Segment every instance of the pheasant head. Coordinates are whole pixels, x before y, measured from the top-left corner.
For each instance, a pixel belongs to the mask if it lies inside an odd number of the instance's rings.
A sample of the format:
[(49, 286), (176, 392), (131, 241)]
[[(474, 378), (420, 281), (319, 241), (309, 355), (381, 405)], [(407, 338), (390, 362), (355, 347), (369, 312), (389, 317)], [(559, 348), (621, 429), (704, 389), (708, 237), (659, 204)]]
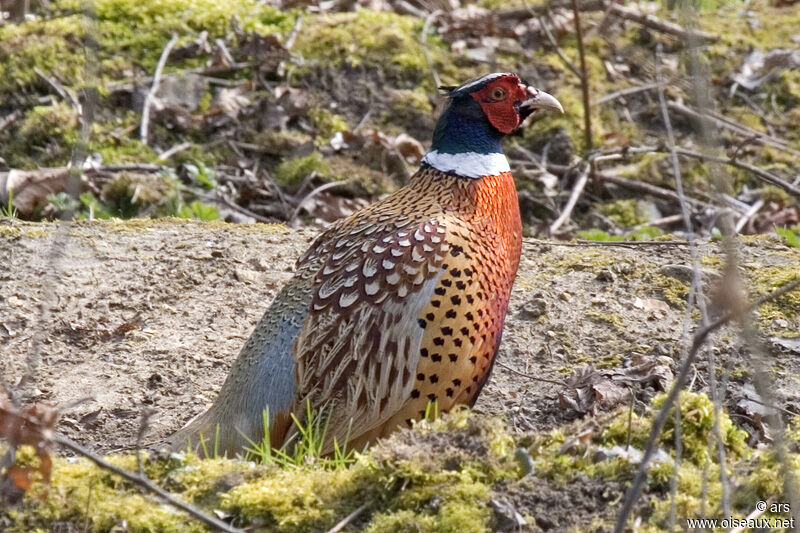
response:
[(508, 163), (502, 151), (501, 138), (517, 129), (525, 119), (543, 108), (555, 109), (563, 113), (563, 108), (556, 98), (526, 83), (513, 73), (493, 73), (469, 81), (457, 87), (441, 87), (449, 98), (434, 130), (432, 147), (423, 159), (423, 163), (444, 172), (466, 178), (477, 178), (509, 171)]

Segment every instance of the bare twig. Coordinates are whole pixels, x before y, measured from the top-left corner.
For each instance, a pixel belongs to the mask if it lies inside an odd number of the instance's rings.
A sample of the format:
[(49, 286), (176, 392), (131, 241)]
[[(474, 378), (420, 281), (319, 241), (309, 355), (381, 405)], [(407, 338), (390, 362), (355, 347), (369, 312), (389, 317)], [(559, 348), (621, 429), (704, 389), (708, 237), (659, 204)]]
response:
[(214, 517), (207, 514), (195, 506), (182, 501), (157, 485), (151, 480), (143, 475), (134, 473), (119, 467), (106, 461), (102, 457), (67, 438), (57, 433), (52, 440), (58, 444), (69, 450), (90, 460), (100, 467), (116, 474), (146, 490), (156, 495), (171, 505), (182, 510), (194, 518), (212, 527), (227, 533), (243, 533), (243, 530), (234, 527)]
[(34, 72), (40, 77), (53, 87), (62, 99), (69, 101), (72, 106), (79, 115), (82, 113), (82, 107), (76, 95), (70, 90), (65, 87), (55, 79), (47, 75), (37, 67), (34, 67)]
[[(641, 181), (622, 177), (609, 172), (604, 172), (598, 171), (599, 179), (605, 182), (614, 184), (627, 189), (650, 195), (654, 197), (672, 201), (679, 201), (678, 195), (673, 191)], [(702, 201), (686, 197), (684, 201), (696, 209), (712, 208), (712, 206)]]
[[(544, 34), (550, 43), (556, 53), (567, 68), (577, 76), (579, 80), (583, 78), (581, 71), (571, 62), (559, 45), (556, 39), (550, 30), (548, 23), (552, 19), (548, 10), (547, 15), (547, 20), (543, 17), (539, 17), (538, 20)], [(526, 2), (526, 6), (530, 8)]]
[[(687, 237), (692, 264), (692, 281), (696, 294), (695, 299), (700, 310), (702, 323), (704, 326), (708, 325), (708, 315), (703, 292), (703, 285), (702, 274), (699, 264), (699, 254), (695, 240), (693, 226), (688, 205), (685, 199), (679, 161), (676, 151), (675, 138), (661, 82), (660, 68), (661, 58), (661, 44), (656, 45), (655, 62), (656, 79), (659, 83), (658, 92), (659, 103), (663, 121), (667, 132), (667, 138), (677, 193)], [(725, 451), (722, 442), (719, 424), (720, 411), (717, 399), (716, 372), (713, 351), (709, 350), (708, 354), (711, 397), (714, 407), (713, 430), (718, 446), (719, 464), (725, 466)], [(727, 507), (728, 484), (726, 472), (724, 466), (720, 468), (723, 509)], [(673, 476), (677, 478), (678, 460), (675, 461)], [(679, 415), (676, 413), (676, 424), (679, 423)]]
[(140, 139), (146, 146), (148, 143), (148, 132), (150, 116), (150, 109), (155, 99), (166, 62), (172, 49), (177, 42), (178, 36), (174, 34), (164, 48), (157, 64), (156, 70), (154, 74), (153, 82), (145, 100), (144, 105), (140, 130)]
[(352, 180), (348, 180), (344, 181), (337, 181), (324, 184), (314, 189), (305, 196), (297, 205), (289, 221), (292, 225), (299, 215), (300, 211), (307, 201), (308, 201), (314, 196), (328, 189), (343, 185), (349, 184)]
[(756, 142), (767, 145), (795, 156), (800, 157), (800, 151), (792, 149), (787, 141), (756, 130), (741, 124), (723, 115), (709, 111), (698, 111), (678, 102), (670, 101), (667, 105), (671, 111), (674, 111), (695, 120), (708, 120), (714, 123), (718, 127), (725, 129), (745, 137), (747, 141)]
[(772, 173), (734, 158), (711, 155), (679, 147), (676, 147), (676, 152), (680, 155), (693, 158), (716, 162), (746, 170), (754, 175), (763, 181), (776, 186), (800, 198), (800, 187), (783, 180)]
[(642, 13), (639, 9), (631, 7), (624, 6), (615, 2), (610, 2), (607, 8), (609, 13), (624, 19), (633, 21), (652, 29), (675, 36), (682, 40), (697, 39), (707, 42), (715, 42), (719, 40), (719, 36), (705, 32), (699, 31), (691, 31), (682, 27), (677, 24), (662, 20), (648, 14)]
[(653, 82), (646, 84), (640, 85), (623, 89), (604, 95), (596, 100), (596, 104), (601, 105), (623, 97), (657, 88), (661, 86), (658, 82)]
[[(728, 312), (722, 317), (702, 328), (695, 334), (692, 344), (669, 393), (652, 425), (639, 468), (632, 484), (626, 494), (622, 508), (617, 517), (613, 533), (622, 533), (626, 528), (626, 524), (635, 503), (638, 498), (647, 476), (647, 467), (657, 446), (657, 442), (670, 411), (680, 391), (685, 385), (691, 368), (700, 349), (709, 335), (738, 316), (737, 312)], [(747, 314), (764, 303), (777, 299), (800, 286), (800, 278), (789, 283), (767, 295), (758, 299), (748, 308)]]
[(568, 221), (575, 206), (584, 189), (587, 181), (588, 181), (589, 171), (591, 167), (591, 162), (587, 162), (583, 170), (578, 177), (574, 185), (568, 201), (559, 217), (550, 225), (550, 233), (555, 233), (564, 223)]
[(6, 116), (0, 121), (0, 131), (1, 133), (4, 129), (17, 120), (22, 117), (22, 110), (16, 109)]
[(590, 151), (593, 147), (593, 141), (591, 117), (591, 107), (589, 87), (589, 76), (586, 64), (585, 54), (582, 29), (580, 19), (580, 13), (577, 0), (572, 0), (572, 7), (574, 15), (574, 21), (576, 33), (580, 63), (582, 97), (584, 112), (584, 125), (585, 149)]
[(171, 148), (161, 153), (158, 158), (159, 161), (165, 161), (169, 159), (174, 155), (180, 152), (192, 147), (193, 143), (189, 142), (185, 142), (174, 146)]
[(364, 503), (357, 508), (326, 532), (329, 533), (339, 533), (350, 523), (360, 515), (363, 511), (367, 509), (369, 503)]
[(141, 452), (142, 442), (148, 430), (150, 418), (155, 414), (154, 410), (149, 408), (145, 408), (142, 413), (142, 417), (137, 435), (136, 444), (136, 453), (137, 471), (140, 476), (144, 476), (141, 458)]
[[(800, 197), (800, 186), (790, 183), (763, 169), (734, 158), (703, 153), (685, 148), (676, 146), (674, 151), (681, 156), (715, 162), (745, 170), (753, 174), (761, 180), (781, 188), (790, 193)], [(626, 146), (603, 151), (602, 155), (609, 155), (618, 154), (620, 159), (624, 159), (627, 154), (664, 153), (669, 153), (669, 150), (661, 146), (655, 146), (646, 145), (642, 146)], [(596, 160), (602, 156), (598, 155), (595, 159)]]
[(765, 204), (764, 199), (759, 199), (744, 213), (737, 222), (735, 228), (735, 233), (740, 233), (744, 227), (748, 222)]
[(523, 238), (524, 243), (549, 246), (576, 247), (632, 247), (630, 248), (653, 246), (687, 246), (688, 242), (680, 240), (659, 241), (655, 240), (645, 241), (601, 241), (579, 240), (565, 242), (561, 242), (546, 240), (540, 240), (528, 238)]
[(521, 377), (528, 379), (562, 386), (566, 385), (564, 381), (560, 380), (556, 380), (544, 378), (521, 372), (507, 365), (500, 361), (495, 361), (495, 364)]
[(435, 86), (434, 91), (437, 91), (442, 84), (438, 73), (433, 64), (429, 49), (428, 36), (431, 26), (436, 17), (444, 13), (442, 11), (437, 9), (431, 13), (425, 18), (425, 22), (423, 26), (421, 38), (423, 47), (423, 51), (429, 68), (431, 71), (434, 81)]
[(218, 191), (217, 199), (223, 203), (223, 204), (231, 209), (236, 211), (244, 215), (251, 217), (257, 221), (265, 223), (269, 223), (274, 221), (274, 219), (270, 219), (252, 211), (245, 208), (237, 204), (229, 199), (222, 193)]

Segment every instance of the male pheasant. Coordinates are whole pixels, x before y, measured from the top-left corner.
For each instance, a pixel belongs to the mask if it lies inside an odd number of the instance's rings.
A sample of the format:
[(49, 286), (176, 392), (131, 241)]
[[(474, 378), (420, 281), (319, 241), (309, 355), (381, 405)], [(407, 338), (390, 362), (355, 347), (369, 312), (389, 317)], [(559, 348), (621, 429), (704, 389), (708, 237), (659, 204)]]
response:
[(435, 128), (432, 145), (415, 175), (401, 190), (337, 223), (320, 235), (298, 262), (296, 274), (276, 297), (236, 359), (213, 407), (167, 440), (176, 449), (217, 437), (219, 452), (236, 453), (250, 439), (257, 442), (264, 434), (262, 411), (268, 407), (271, 444), (280, 447), (296, 432), (291, 414), (302, 420), (307, 406), (330, 415), (324, 451), (331, 451), (333, 440), (356, 449), (424, 416), (428, 403), (435, 401), (442, 413), (457, 404), (473, 404), (489, 376), (500, 341), (510, 293), (520, 259), (522, 228), (515, 185), (499, 141), (539, 108), (563, 109), (554, 97), (522, 82), (514, 73), (494, 73), (446, 89), (448, 101)]

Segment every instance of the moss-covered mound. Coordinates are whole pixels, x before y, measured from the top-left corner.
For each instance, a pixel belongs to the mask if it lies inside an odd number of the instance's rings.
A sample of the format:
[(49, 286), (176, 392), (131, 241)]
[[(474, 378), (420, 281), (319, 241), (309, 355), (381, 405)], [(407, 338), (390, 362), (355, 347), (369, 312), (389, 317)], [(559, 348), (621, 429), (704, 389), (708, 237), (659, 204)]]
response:
[[(263, 464), (222, 458), (202, 460), (191, 454), (145, 455), (144, 472), (153, 480), (184, 499), (239, 526), (279, 532), (325, 531), (358, 509), (344, 531), (388, 532), (393, 531), (446, 532), (504, 530), (514, 523), (564, 531), (609, 530), (628, 482), (634, 475), (656, 411), (666, 396), (660, 395), (642, 415), (623, 410), (548, 432), (512, 437), (501, 422), (462, 410), (397, 434), (348, 462), (316, 467), (313, 456), (296, 465)], [(78, 527), (93, 531), (110, 531), (122, 524), (130, 531), (204, 531), (206, 527), (82, 458), (56, 458), (50, 487), (31, 491), (20, 505), (8, 507), (0, 514), (0, 521), (12, 532)], [(703, 394), (683, 393), (681, 405), (682, 452), (676, 466), (674, 417), (661, 437), (638, 513), (652, 532), (665, 529), (673, 505), (678, 518), (711, 517), (721, 514), (720, 466), (712, 402)], [(744, 432), (734, 427), (724, 411), (718, 420), (734, 516), (745, 517), (756, 500), (785, 499), (782, 469), (773, 452), (749, 447)], [(788, 465), (800, 474), (800, 431), (795, 424), (788, 432)], [(108, 462), (135, 471), (135, 455), (106, 456)], [(672, 479), (678, 484), (676, 501), (669, 498)], [(559, 502), (558, 494), (574, 499)], [(786, 517), (768, 511), (765, 516)]]

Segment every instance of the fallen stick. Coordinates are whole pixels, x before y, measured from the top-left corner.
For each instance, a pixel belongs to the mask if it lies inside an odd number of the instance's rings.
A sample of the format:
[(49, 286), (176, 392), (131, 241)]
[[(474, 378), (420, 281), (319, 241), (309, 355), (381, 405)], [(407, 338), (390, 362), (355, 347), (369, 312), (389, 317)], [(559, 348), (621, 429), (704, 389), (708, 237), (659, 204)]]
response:
[(635, 8), (623, 6), (613, 2), (606, 7), (609, 13), (624, 19), (633, 21), (652, 29), (675, 36), (682, 40), (688, 40), (693, 39), (702, 41), (707, 43), (711, 42), (715, 42), (719, 40), (719, 36), (709, 33), (701, 31), (690, 31), (677, 24), (662, 20), (652, 15), (646, 14)]
[(140, 130), (140, 139), (143, 144), (148, 145), (148, 133), (150, 114), (150, 109), (152, 105), (159, 87), (164, 68), (169, 55), (171, 51), (179, 38), (174, 34), (163, 50), (158, 62), (151, 87), (146, 97), (144, 105)]
[(702, 113), (680, 103), (673, 101), (667, 102), (667, 107), (671, 110), (696, 120), (701, 120), (706, 119), (712, 121), (717, 126), (746, 137), (750, 140), (773, 147), (790, 154), (800, 157), (800, 152), (789, 147), (788, 142), (740, 124), (725, 116), (714, 113)]

